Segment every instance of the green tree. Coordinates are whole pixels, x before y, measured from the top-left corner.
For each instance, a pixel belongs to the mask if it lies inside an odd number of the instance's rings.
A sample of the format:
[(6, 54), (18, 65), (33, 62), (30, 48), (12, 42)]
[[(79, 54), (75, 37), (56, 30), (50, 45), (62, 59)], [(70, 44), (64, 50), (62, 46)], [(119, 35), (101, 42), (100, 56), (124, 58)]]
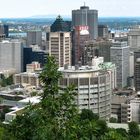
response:
[(109, 129), (109, 131), (104, 134), (106, 135), (102, 135), (100, 140), (128, 140), (128, 138), (124, 137), (119, 133), (116, 133), (118, 132), (114, 129)]
[(13, 75), (11, 75), (8, 77), (6, 78), (3, 74), (0, 81), (0, 85), (3, 87), (10, 85), (14, 84), (13, 83)]
[(13, 134), (16, 139), (25, 140), (39, 140), (55, 140), (68, 139), (66, 140), (73, 139), (77, 139), (77, 129), (78, 111), (74, 101), (75, 99), (76, 94), (73, 86), (68, 87), (65, 89), (61, 89), (58, 85), (59, 79), (61, 78), (61, 74), (58, 70), (58, 68), (53, 57), (48, 57), (46, 66), (44, 68), (40, 76), (40, 79), (43, 84), (43, 88), (44, 92), (41, 95), (41, 100), (39, 104), (33, 106), (33, 105), (28, 106), (27, 108), (22, 115), (19, 116), (11, 123), (9, 131), (13, 133)]
[(109, 120), (110, 123), (117, 123), (117, 119), (113, 117), (112, 116)]
[(93, 113), (91, 110), (87, 109), (83, 109), (80, 115), (80, 118), (83, 120), (87, 119), (92, 120), (98, 120), (99, 118), (99, 116), (98, 115)]
[(128, 124), (129, 129), (128, 132), (131, 138), (132, 137), (133, 139), (133, 137), (136, 138), (140, 136), (140, 130), (138, 125), (137, 122), (133, 122), (135, 121), (131, 122)]
[(128, 138), (128, 131), (127, 133), (126, 129), (121, 128), (117, 128), (116, 131), (118, 133), (122, 136)]
[[(78, 110), (75, 103), (75, 98), (76, 94), (73, 86), (72, 85), (64, 89), (58, 86), (59, 79), (63, 77), (58, 70), (58, 68), (53, 57), (48, 57), (46, 65), (40, 75), (40, 79), (42, 84), (43, 92), (40, 98), (40, 103), (33, 105), (29, 104), (22, 114), (17, 116), (15, 120), (12, 121), (6, 129), (6, 131), (4, 130), (3, 136), (8, 139), (9, 136), (12, 135), (13, 140), (127, 140), (129, 139), (118, 130), (108, 128), (106, 122), (102, 120), (99, 120), (97, 115), (92, 113), (92, 111), (84, 109), (80, 114)], [(134, 124), (133, 128), (137, 128)]]

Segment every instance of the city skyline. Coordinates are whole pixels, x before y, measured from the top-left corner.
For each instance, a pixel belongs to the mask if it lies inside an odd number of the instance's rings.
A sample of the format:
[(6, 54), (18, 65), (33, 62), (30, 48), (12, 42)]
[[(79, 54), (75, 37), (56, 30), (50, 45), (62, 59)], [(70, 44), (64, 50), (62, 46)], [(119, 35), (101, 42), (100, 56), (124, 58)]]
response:
[[(71, 11), (74, 9), (79, 9), (81, 5), (84, 5), (84, 1), (82, 0), (72, 1), (74, 0), (69, 1), (63, 0), (56, 1), (58, 0), (42, 0), (38, 1), (30, 0), (19, 0), (13, 0), (11, 1), (7, 0), (3, 1), (1, 0), (1, 5), (2, 5), (0, 9), (0, 18), (17, 18), (30, 17), (36, 15), (59, 15), (57, 14), (63, 15), (67, 15), (71, 16)], [(90, 7), (90, 9), (97, 9), (99, 12), (99, 17), (140, 17), (140, 13), (139, 8), (140, 1), (138, 0), (129, 1), (127, 0), (107, 0), (109, 1), (103, 0), (87, 0), (85, 1), (86, 5)]]

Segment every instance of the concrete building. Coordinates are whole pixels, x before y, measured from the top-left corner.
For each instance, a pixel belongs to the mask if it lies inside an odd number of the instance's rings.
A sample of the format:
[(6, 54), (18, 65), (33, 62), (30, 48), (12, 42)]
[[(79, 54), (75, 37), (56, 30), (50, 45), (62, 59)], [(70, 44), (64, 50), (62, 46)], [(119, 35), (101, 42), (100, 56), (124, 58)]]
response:
[(110, 118), (111, 112), (111, 101), (112, 91), (115, 87), (115, 79), (116, 77), (115, 72), (116, 68), (114, 64), (110, 63), (101, 63), (101, 65), (87, 66), (80, 66), (82, 67), (75, 66), (74, 68), (74, 66), (66, 68), (63, 67), (59, 68), (59, 71), (61, 71), (63, 76), (63, 78), (59, 81), (59, 85), (64, 88), (71, 84), (74, 84), (76, 88), (75, 89), (78, 94), (76, 98), (76, 102), (80, 110), (85, 109), (90, 109), (95, 113), (97, 113), (100, 117), (100, 118), (108, 120)]
[(17, 40), (5, 41), (7, 40), (0, 42), (0, 70), (16, 69), (15, 70), (16, 72), (20, 72), (22, 71), (23, 55), (23, 47), (21, 42)]
[(131, 99), (135, 98), (136, 95), (134, 91), (132, 90), (121, 90), (117, 91), (114, 91), (113, 94), (111, 102), (111, 115), (112, 117), (116, 115), (117, 117), (117, 122), (120, 123), (127, 123), (128, 121), (128, 109), (129, 105), (128, 104)]
[(16, 74), (14, 76), (14, 84), (17, 85), (21, 85), (25, 87), (30, 86), (37, 88), (40, 87), (39, 77), (39, 73), (34, 73), (36, 72), (32, 73), (34, 72), (26, 72), (22, 73)]
[(106, 25), (98, 25), (98, 37), (103, 38), (108, 38), (109, 37), (109, 33), (108, 26)]
[(30, 30), (32, 31), (28, 31), (27, 34), (27, 46), (29, 47), (31, 45), (37, 45), (41, 46), (42, 44), (42, 31), (40, 30)]
[(136, 91), (140, 91), (140, 51), (136, 51), (138, 52), (134, 52), (134, 83), (135, 89)]
[(86, 6), (81, 6), (80, 9), (76, 10), (72, 10), (72, 27), (79, 26), (88, 26), (89, 28), (90, 35), (92, 39), (97, 39), (98, 35), (98, 11), (96, 10), (92, 10), (88, 8), (90, 7)]
[(104, 57), (104, 61), (106, 62), (110, 62), (110, 47), (112, 46), (112, 42), (107, 40), (101, 40), (97, 41), (89, 40), (90, 41), (86, 41), (85, 44), (84, 48), (83, 51), (84, 49), (83, 61), (84, 65), (86, 65), (92, 61), (92, 60), (95, 56), (100, 57), (98, 56), (103, 57)]
[(26, 72), (35, 72), (36, 70), (40, 70), (41, 68), (40, 67), (40, 63), (33, 61), (35, 62), (30, 63), (32, 64), (27, 64), (26, 67)]
[(110, 56), (111, 62), (115, 64), (117, 68), (117, 87), (119, 88), (123, 88), (123, 87), (127, 86), (127, 79), (129, 76), (129, 57), (130, 53), (129, 50), (129, 46), (127, 46), (127, 42), (114, 42), (111, 48)]
[(72, 37), (72, 65), (75, 65), (79, 63), (84, 64), (83, 58), (84, 52), (84, 50), (85, 42), (90, 40), (89, 29), (89, 27), (87, 26), (75, 26), (75, 29), (73, 30)]
[(8, 124), (15, 119), (17, 115), (21, 115), (21, 111), (22, 113), (26, 107), (30, 104), (35, 105), (33, 104), (38, 104), (40, 101), (40, 97), (39, 96), (36, 96), (32, 97), (28, 97), (28, 98), (17, 101), (16, 106), (15, 106), (9, 109), (11, 110), (12, 110), (12, 111), (5, 114), (5, 120), (6, 121), (2, 122)]
[(119, 96), (115, 95), (117, 96), (112, 96), (111, 105), (111, 115), (117, 115), (117, 122), (120, 123), (127, 123), (128, 119), (127, 121), (127, 107), (128, 109), (127, 100), (128, 98), (124, 96)]
[(54, 56), (59, 67), (63, 67), (66, 64), (70, 66), (71, 64), (71, 36), (70, 32), (49, 32), (51, 33), (47, 33), (47, 38), (48, 48), (49, 46), (48, 51), (49, 55)]
[(131, 29), (130, 30), (128, 36), (128, 40), (130, 48), (130, 50), (134, 52), (134, 51), (138, 51), (140, 48), (140, 26), (136, 26)]
[(131, 100), (130, 100), (129, 104), (127, 105), (129, 105), (128, 110), (128, 122), (134, 121), (138, 123), (140, 123), (140, 98), (135, 98)]

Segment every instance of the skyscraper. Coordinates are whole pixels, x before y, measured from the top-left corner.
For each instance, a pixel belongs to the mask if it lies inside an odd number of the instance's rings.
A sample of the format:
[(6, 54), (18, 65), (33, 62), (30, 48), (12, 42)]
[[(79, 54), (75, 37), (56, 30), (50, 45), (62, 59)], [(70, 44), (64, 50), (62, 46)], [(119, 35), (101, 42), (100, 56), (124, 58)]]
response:
[(63, 67), (65, 64), (70, 65), (71, 65), (71, 36), (70, 32), (64, 32), (58, 31), (60, 32), (53, 32), (47, 33), (47, 40), (49, 55), (54, 56), (59, 67)]
[(117, 86), (118, 88), (122, 88), (126, 86), (127, 86), (127, 79), (129, 76), (129, 53), (130, 55), (129, 50), (129, 46), (127, 46), (127, 42), (114, 42), (112, 47), (111, 48), (110, 54), (111, 56), (111, 62), (115, 64), (117, 69)]
[(39, 30), (30, 30), (32, 31), (28, 31), (27, 34), (27, 46), (29, 47), (31, 45), (37, 45), (41, 46), (42, 44), (42, 32)]
[(89, 32), (88, 29), (90, 27), (86, 26), (75, 26), (75, 27), (72, 34), (72, 65), (75, 65), (79, 63), (79, 62), (83, 64), (83, 59), (82, 59), (84, 54), (84, 52), (83, 54), (84, 50), (85, 42), (89, 40), (90, 38)]
[(138, 52), (134, 52), (134, 83), (135, 89), (136, 91), (140, 91), (140, 51), (136, 51)]
[(59, 67), (64, 67), (62, 66), (66, 65), (70, 66), (71, 64), (71, 34), (70, 29), (71, 29), (67, 22), (63, 21), (62, 17), (60, 16), (59, 15), (51, 26), (51, 32), (47, 33), (46, 37), (47, 45), (48, 49), (47, 50), (49, 54), (49, 55), (54, 56)]
[(98, 56), (104, 57), (104, 61), (106, 62), (110, 62), (110, 47), (112, 46), (112, 42), (107, 40), (101, 40), (97, 41), (89, 40), (91, 41), (86, 41), (84, 48), (84, 53), (83, 57), (84, 65), (86, 65), (92, 61), (92, 60), (95, 56), (100, 57)]
[(23, 52), (23, 48), (21, 42), (17, 40), (12, 40), (10, 41), (6, 41), (0, 42), (0, 69), (3, 70), (15, 69), (17, 73), (18, 72), (21, 72), (22, 70), (22, 63), (23, 59), (22, 61), (23, 57), (22, 59)]
[(77, 26), (88, 26), (89, 28), (90, 35), (92, 39), (96, 39), (98, 36), (98, 11), (96, 10), (90, 10), (88, 6), (81, 6), (80, 9), (76, 10), (72, 10), (72, 27)]
[(51, 32), (55, 32), (60, 31), (67, 32), (71, 31), (71, 22), (69, 21), (64, 21), (60, 15), (59, 15), (51, 26)]
[(140, 26), (136, 26), (131, 29), (130, 30), (128, 36), (128, 40), (130, 48), (130, 50), (134, 52), (135, 51), (136, 51), (140, 50)]
[(109, 34), (108, 27), (107, 25), (98, 25), (98, 36), (101, 38), (108, 38)]

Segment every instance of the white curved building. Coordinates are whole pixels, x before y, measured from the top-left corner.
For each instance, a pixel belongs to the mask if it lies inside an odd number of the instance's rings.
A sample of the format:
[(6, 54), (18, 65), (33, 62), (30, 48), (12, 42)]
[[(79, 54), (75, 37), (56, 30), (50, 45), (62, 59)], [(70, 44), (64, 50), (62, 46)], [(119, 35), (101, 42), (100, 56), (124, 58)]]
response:
[(76, 98), (77, 98), (77, 104), (80, 110), (83, 109), (91, 109), (93, 112), (98, 114), (100, 118), (106, 119), (107, 121), (110, 117), (111, 113), (111, 102), (112, 88), (113, 90), (116, 86), (116, 68), (114, 64), (110, 63), (103, 63), (98, 66), (89, 66), (75, 67), (59, 68), (59, 71), (61, 71), (63, 75), (63, 78), (59, 81), (59, 85), (64, 88), (71, 84), (74, 84), (76, 87), (75, 91), (76, 90), (78, 94)]

